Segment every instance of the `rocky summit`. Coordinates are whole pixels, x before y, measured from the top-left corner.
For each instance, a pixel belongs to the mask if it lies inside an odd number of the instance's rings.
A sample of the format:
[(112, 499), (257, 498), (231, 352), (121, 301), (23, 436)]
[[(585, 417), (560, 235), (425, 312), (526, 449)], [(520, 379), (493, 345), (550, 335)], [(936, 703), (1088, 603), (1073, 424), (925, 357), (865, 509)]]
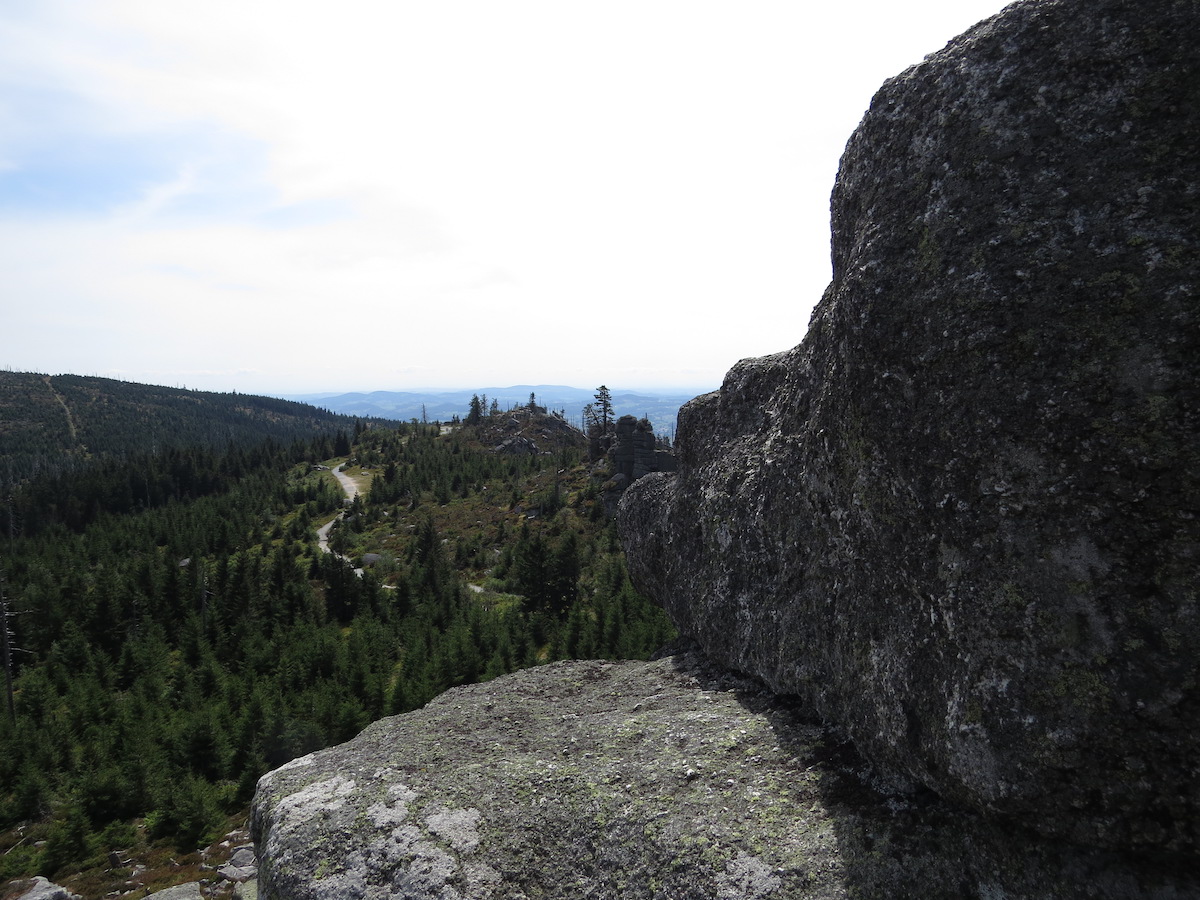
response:
[(676, 473), (644, 474), (620, 501), (622, 536), (636, 581), (668, 610), (693, 649), (654, 663), (558, 663), (447, 693), (421, 710), (374, 724), (352, 742), (293, 762), (260, 781), (253, 812), (264, 898), (1037, 898), (1172, 898), (1200, 896), (1200, 716), (1198, 291), (1200, 196), (1200, 5), (1193, 0), (1032, 0), (1017, 3), (883, 86), (848, 145), (832, 199), (834, 278), (796, 349), (735, 366), (719, 392), (695, 400), (679, 414)]
[(882, 777), (1082, 845), (1195, 856), (1200, 850), (1200, 246), (1200, 5), (1192, 0), (1036, 0), (1013, 5), (883, 86), (847, 147), (832, 198), (834, 276), (800, 345), (789, 352), (737, 364), (718, 391), (681, 410), (676, 445), (680, 471), (639, 480), (622, 502), (621, 527), (634, 578), (712, 658), (798, 698), (849, 736)]

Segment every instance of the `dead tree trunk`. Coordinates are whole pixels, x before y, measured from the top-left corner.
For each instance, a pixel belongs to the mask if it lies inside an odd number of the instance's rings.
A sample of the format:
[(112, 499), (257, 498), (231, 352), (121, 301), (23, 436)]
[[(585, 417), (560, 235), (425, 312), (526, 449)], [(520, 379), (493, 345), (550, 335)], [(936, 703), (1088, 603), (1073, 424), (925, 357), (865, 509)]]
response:
[(9, 616), (2, 577), (0, 580), (0, 663), (3, 667), (4, 671), (7, 707), (10, 719), (14, 724), (16, 723), (11, 657)]

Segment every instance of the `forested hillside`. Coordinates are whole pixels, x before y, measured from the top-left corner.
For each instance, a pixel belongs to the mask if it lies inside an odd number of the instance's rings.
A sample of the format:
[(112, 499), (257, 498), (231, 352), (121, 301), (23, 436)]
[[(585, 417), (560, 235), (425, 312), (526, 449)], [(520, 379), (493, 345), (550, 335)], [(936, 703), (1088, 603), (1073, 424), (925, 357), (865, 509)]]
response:
[(0, 372), (0, 485), (18, 482), (40, 473), (59, 473), (90, 461), (157, 452), (165, 449), (202, 447), (222, 449), (231, 444), (244, 445), (270, 439), (283, 443), (353, 428), (355, 419), (293, 401), (232, 393), (216, 393), (138, 384), (96, 377)]
[[(673, 636), (665, 616), (631, 588), (614, 531), (597, 496), (604, 475), (583, 458), (583, 436), (552, 415), (510, 411), (454, 428), (432, 425), (362, 426), (341, 438), (243, 448), (174, 450), (32, 481), (16, 490), (13, 533), (0, 535), (0, 562), (12, 636), (12, 688), (0, 718), (0, 861), (0, 880), (41, 871), (88, 897), (123, 888), (132, 875), (108, 854), (159, 853), (181, 860), (243, 814), (259, 775), (301, 754), (351, 737), (374, 718), (415, 708), (447, 688), (568, 656), (646, 657)], [(344, 463), (363, 489), (350, 505), (329, 469)], [(340, 515), (329, 542), (340, 553), (322, 552), (316, 530)], [(516, 428), (520, 434), (508, 452), (496, 451), (496, 437)]]

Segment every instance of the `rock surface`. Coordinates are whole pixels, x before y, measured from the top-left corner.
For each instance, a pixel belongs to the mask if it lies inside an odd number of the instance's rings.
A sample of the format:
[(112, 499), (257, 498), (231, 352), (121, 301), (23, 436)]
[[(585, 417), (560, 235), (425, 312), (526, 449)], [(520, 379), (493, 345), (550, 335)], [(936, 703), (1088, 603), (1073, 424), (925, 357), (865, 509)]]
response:
[(686, 653), (654, 663), (567, 662), (536, 668), (446, 693), (421, 710), (377, 722), (349, 743), (305, 757), (263, 777), (256, 796), (252, 820), (260, 857), (259, 891), (272, 900), (351, 900), (355, 898), (678, 898), (742, 900), (863, 897), (1073, 897), (1083, 880), (1094, 897), (1172, 897), (1200, 886), (1165, 868), (1138, 874), (1112, 854), (1055, 848), (1014, 828), (996, 828), (932, 799), (881, 795), (860, 780), (861, 763), (842, 742), (757, 685)]
[(834, 278), (797, 349), (735, 366), (719, 392), (699, 398), (679, 413), (676, 476), (650, 475), (633, 485), (622, 502), (622, 528), (634, 578), (713, 659), (756, 676), (842, 726), (877, 769), (983, 811), (1020, 818), (1049, 835), (1111, 847), (1200, 851), (1200, 597), (1200, 246), (1200, 5), (1192, 0), (1036, 0), (1013, 5), (883, 86), (847, 147), (832, 200)]
[[(743, 707), (736, 692), (702, 680), (721, 678), (664, 661), (656, 664), (581, 662), (542, 667), (442, 695), (420, 711), (375, 723), (350, 743), (306, 757), (263, 777), (256, 794), (253, 821), (260, 858), (259, 886), (264, 896), (284, 898), (411, 897), (650, 897), (654, 882), (670, 895), (747, 897), (792, 896), (802, 888), (817, 896), (838, 896), (842, 877), (836, 856), (836, 834), (821, 804), (817, 777), (800, 766), (790, 748), (821, 743), (821, 729), (800, 723), (779, 735), (768, 716)], [(792, 800), (813, 811), (792, 818)]]
[(199, 882), (190, 882), (156, 891), (145, 896), (150, 900), (204, 900), (204, 896)]
[(65, 888), (51, 882), (43, 876), (36, 876), (28, 889), (19, 896), (18, 900), (80, 900), (79, 896), (72, 893)]
[(257, 874), (257, 858), (253, 847), (242, 847), (237, 849), (226, 863), (218, 868), (218, 873), (226, 880), (239, 883), (243, 883), (255, 878)]

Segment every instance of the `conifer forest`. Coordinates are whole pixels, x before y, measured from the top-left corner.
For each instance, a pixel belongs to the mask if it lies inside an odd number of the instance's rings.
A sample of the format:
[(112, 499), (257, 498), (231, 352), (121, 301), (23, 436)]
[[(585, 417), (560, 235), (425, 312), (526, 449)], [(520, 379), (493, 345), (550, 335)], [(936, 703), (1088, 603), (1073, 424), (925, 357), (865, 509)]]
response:
[[(470, 422), (437, 423), (333, 420), (300, 436), (130, 449), (82, 460), (76, 448), (70, 465), (22, 464), (33, 476), (10, 480), (0, 500), (0, 558), (6, 682), (0, 720), (0, 879), (105, 868), (109, 855), (149, 845), (177, 855), (196, 850), (244, 818), (259, 776), (303, 754), (349, 739), (376, 718), (415, 709), (446, 689), (562, 658), (645, 658), (674, 637), (665, 615), (632, 588), (604, 500), (605, 461), (587, 459), (587, 437), (532, 402), (527, 410), (473, 409)], [(340, 467), (359, 489), (350, 500), (334, 470)]]

